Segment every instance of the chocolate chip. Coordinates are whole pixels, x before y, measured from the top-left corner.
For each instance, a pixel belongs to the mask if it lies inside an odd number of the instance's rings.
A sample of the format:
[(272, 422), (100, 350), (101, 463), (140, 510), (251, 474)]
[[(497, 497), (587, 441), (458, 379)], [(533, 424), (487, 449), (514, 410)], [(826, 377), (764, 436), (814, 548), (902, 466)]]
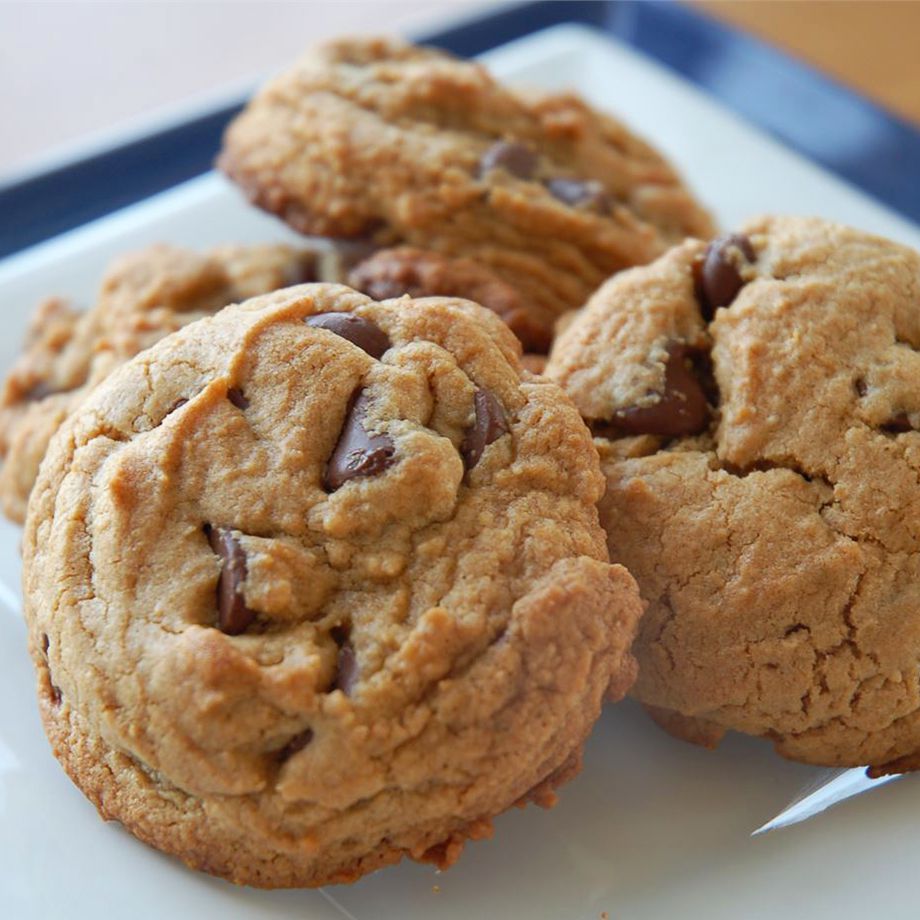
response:
[(884, 424), (881, 429), (889, 433), (898, 434), (913, 430), (909, 417), (906, 413), (900, 413)]
[(227, 390), (227, 398), (232, 404), (241, 410), (245, 410), (250, 406), (250, 402), (246, 397), (240, 388), (233, 387)]
[(218, 628), (228, 635), (237, 635), (246, 630), (256, 617), (256, 613), (246, 605), (243, 593), (242, 586), (247, 576), (247, 564), (245, 552), (234, 534), (229, 529), (208, 527), (206, 530), (211, 548), (221, 558), (222, 567), (217, 586)]
[(485, 151), (480, 160), (479, 172), (481, 177), (494, 169), (501, 168), (517, 178), (528, 180), (532, 178), (538, 162), (537, 155), (529, 148), (523, 144), (511, 141), (499, 141)]
[(47, 634), (42, 633), (42, 651), (43, 655), (47, 656), (50, 644), (49, 638)]
[(49, 672), (49, 684), (51, 701), (55, 706), (60, 705), (62, 698), (62, 694), (60, 690), (50, 679), (50, 670)]
[(339, 648), (348, 640), (350, 632), (347, 625), (339, 624), (331, 627), (329, 634), (332, 639)]
[(327, 464), (323, 478), (323, 485), (327, 492), (334, 492), (351, 479), (375, 475), (389, 468), (395, 461), (395, 444), (387, 434), (370, 434), (364, 427), (368, 401), (363, 391), (358, 391), (350, 407), (337, 443)]
[(343, 692), (346, 696), (350, 696), (358, 678), (359, 668), (353, 645), (346, 639), (339, 649), (337, 663), (336, 675), (333, 687)]
[(313, 730), (309, 728), (294, 736), (277, 752), (276, 756), (279, 762), (284, 762), (292, 756), (305, 748), (312, 740), (314, 736)]
[(865, 397), (868, 393), (868, 385), (863, 378), (857, 378), (854, 383), (854, 387), (859, 397)]
[(691, 369), (691, 361), (695, 351), (680, 342), (669, 347), (665, 370), (665, 389), (659, 400), (646, 406), (633, 406), (620, 410), (614, 415), (613, 422), (621, 431), (630, 434), (651, 434), (672, 437), (699, 433), (708, 426), (709, 409), (703, 387)]
[(581, 207), (605, 214), (611, 211), (611, 201), (603, 186), (598, 181), (558, 178), (549, 180), (546, 184), (548, 191), (557, 199), (571, 206)]
[(475, 421), (465, 434), (459, 449), (467, 470), (472, 469), (477, 465), (485, 448), (510, 430), (502, 406), (491, 391), (479, 388), (474, 395)]
[(757, 258), (750, 240), (742, 234), (727, 234), (717, 238), (708, 245), (701, 260), (696, 263), (694, 267), (697, 295), (704, 318), (709, 322), (718, 308), (729, 306), (745, 283), (737, 265), (738, 253), (750, 264)]
[(390, 348), (392, 344), (384, 331), (374, 323), (353, 313), (331, 312), (312, 315), (305, 320), (306, 324), (312, 327), (325, 329), (345, 339), (360, 348), (372, 357), (378, 359)]

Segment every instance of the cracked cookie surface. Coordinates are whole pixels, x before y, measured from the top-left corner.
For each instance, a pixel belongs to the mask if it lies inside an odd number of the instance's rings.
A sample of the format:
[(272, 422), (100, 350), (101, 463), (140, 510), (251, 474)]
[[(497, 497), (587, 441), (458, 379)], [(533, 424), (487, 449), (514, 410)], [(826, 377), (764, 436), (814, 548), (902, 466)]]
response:
[(710, 245), (690, 240), (647, 267), (624, 274), (606, 284), (557, 341), (547, 371), (571, 396), (595, 432), (608, 487), (600, 508), (612, 559), (628, 565), (649, 605), (635, 649), (641, 672), (633, 692), (673, 732), (712, 745), (727, 728), (767, 736), (786, 757), (829, 765), (912, 765), (920, 745), (920, 255), (892, 242), (815, 219), (764, 218)]
[(222, 246), (204, 254), (165, 245), (156, 245), (117, 259), (105, 274), (95, 307), (84, 312), (55, 297), (40, 305), (32, 320), (23, 353), (5, 378), (0, 395), (0, 503), (6, 515), (21, 524), (38, 469), (52, 435), (67, 416), (83, 402), (91, 390), (117, 366), (182, 326), (211, 314), (230, 303), (295, 283), (314, 280), (314, 254), (286, 246)]
[(554, 786), (577, 772), (582, 746), (606, 695), (619, 699), (636, 676), (629, 649), (642, 608), (635, 583), (621, 566), (610, 565), (595, 503), (604, 487), (595, 450), (576, 409), (554, 384), (521, 371), (516, 339), (494, 314), (470, 302), (442, 298), (377, 302), (341, 285), (304, 285), (257, 298), (186, 327), (116, 370), (57, 432), (32, 495), (24, 541), (24, 595), (42, 716), (57, 757), (104, 816), (120, 820), (136, 835), (200, 868), (242, 883), (270, 887), (347, 881), (406, 856), (449, 865), (466, 839), (488, 835), (492, 816), (525, 799), (549, 804)]
[(481, 65), (394, 40), (356, 39), (329, 43), (309, 52), (294, 67), (268, 84), (228, 129), (219, 164), (257, 205), (279, 216), (300, 232), (333, 237), (374, 237), (383, 244), (404, 243), (479, 262), (521, 293), (533, 327), (526, 348), (545, 351), (557, 316), (580, 305), (613, 271), (647, 262), (687, 235), (708, 236), (712, 221), (662, 156), (613, 118), (592, 108), (572, 94), (544, 95), (503, 88)]

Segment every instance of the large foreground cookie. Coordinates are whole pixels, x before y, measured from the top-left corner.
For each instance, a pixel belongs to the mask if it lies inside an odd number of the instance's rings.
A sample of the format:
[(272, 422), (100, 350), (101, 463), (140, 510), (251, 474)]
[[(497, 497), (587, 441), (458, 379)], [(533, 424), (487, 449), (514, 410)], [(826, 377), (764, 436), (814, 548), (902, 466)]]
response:
[(330, 43), (308, 52), (295, 67), (270, 83), (228, 129), (220, 164), (258, 206), (277, 214), (302, 233), (406, 243), (480, 262), (520, 292), (531, 316), (524, 348), (547, 348), (554, 322), (561, 313), (578, 306), (615, 270), (650, 261), (672, 242), (711, 232), (711, 221), (662, 157), (613, 118), (592, 109), (574, 95), (529, 95), (503, 88), (480, 65), (393, 40), (357, 39)]
[(40, 306), (32, 320), (24, 352), (4, 381), (0, 395), (0, 501), (4, 514), (21, 523), (28, 498), (50, 438), (63, 420), (83, 402), (91, 389), (117, 366), (175, 330), (236, 301), (314, 278), (315, 260), (313, 254), (283, 246), (223, 246), (204, 254), (159, 244), (117, 259), (105, 274), (96, 306), (87, 311), (78, 311), (59, 299), (50, 299)]
[(595, 429), (608, 485), (601, 509), (612, 558), (630, 567), (650, 605), (636, 647), (641, 673), (634, 691), (670, 729), (712, 744), (726, 728), (770, 737), (785, 756), (820, 764), (909, 766), (920, 745), (920, 255), (893, 243), (819, 220), (774, 218), (754, 221), (740, 234), (712, 244), (688, 242), (649, 267), (627, 273), (608, 283), (558, 341), (547, 373), (563, 385)]
[(177, 332), (113, 373), (56, 434), (32, 495), (24, 541), (25, 603), (44, 723), (58, 759), (103, 815), (199, 869), (258, 886), (297, 886), (349, 880), (407, 855), (448, 865), (458, 856), (464, 839), (489, 833), (491, 816), (526, 798), (548, 803), (554, 786), (577, 771), (583, 743), (607, 694), (620, 698), (635, 677), (629, 648), (641, 608), (635, 583), (622, 568), (610, 565), (595, 505), (604, 485), (588, 430), (557, 386), (521, 372), (514, 337), (491, 312), (463, 300), (375, 301), (342, 286), (312, 284), (256, 298)]

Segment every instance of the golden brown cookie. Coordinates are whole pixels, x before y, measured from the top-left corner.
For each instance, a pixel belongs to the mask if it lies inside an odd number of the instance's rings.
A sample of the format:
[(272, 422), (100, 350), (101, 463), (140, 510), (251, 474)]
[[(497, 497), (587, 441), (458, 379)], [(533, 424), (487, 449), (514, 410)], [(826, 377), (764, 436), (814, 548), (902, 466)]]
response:
[(492, 310), (510, 327), (524, 347), (545, 347), (545, 337), (541, 328), (534, 324), (525, 300), (517, 290), (499, 277), (489, 268), (470, 259), (448, 257), (437, 252), (406, 246), (378, 250), (349, 271), (347, 284), (377, 300), (389, 299), (406, 294), (413, 298), (432, 296), (459, 297), (473, 301)]
[(610, 116), (594, 110), (573, 94), (550, 95), (519, 92), (503, 87), (480, 65), (396, 40), (352, 39), (328, 43), (310, 51), (291, 69), (268, 84), (228, 129), (219, 165), (257, 205), (277, 215), (301, 232), (323, 236), (376, 239), (383, 244), (402, 243), (480, 262), (520, 293), (539, 339), (525, 345), (543, 351), (551, 340), (553, 323), (560, 314), (579, 305), (615, 270), (649, 261), (686, 235), (710, 235), (713, 223), (670, 166), (656, 151)]
[(610, 565), (595, 506), (604, 484), (589, 434), (571, 403), (554, 384), (521, 371), (516, 339), (493, 313), (467, 301), (434, 298), (377, 303), (341, 285), (302, 285), (251, 300), (177, 331), (111, 374), (56, 433), (33, 491), (24, 540), (24, 596), (43, 719), (57, 758), (105, 817), (118, 819), (140, 838), (207, 871), (254, 886), (310, 886), (352, 879), (406, 856), (449, 865), (467, 839), (487, 835), (493, 815), (529, 798), (548, 805), (555, 785), (572, 775), (604, 696), (622, 697), (636, 675), (629, 649), (641, 608), (635, 583), (623, 568)]
[(54, 297), (37, 308), (22, 355), (4, 380), (0, 394), (0, 504), (5, 515), (18, 522), (23, 520), (28, 497), (51, 436), (65, 418), (81, 404), (93, 387), (117, 366), (170, 333), (237, 300), (316, 278), (316, 255), (286, 246), (223, 246), (203, 254), (159, 244), (116, 260), (105, 274), (96, 306), (83, 313)]
[(920, 255), (892, 242), (815, 219), (764, 218), (710, 244), (688, 241), (648, 267), (622, 274), (605, 285), (557, 341), (546, 374), (564, 387), (594, 429), (608, 485), (600, 510), (612, 558), (630, 567), (649, 606), (635, 650), (641, 669), (634, 693), (643, 703), (678, 714), (679, 733), (715, 742), (725, 728), (769, 737), (783, 756), (828, 765), (909, 764), (920, 754), (920, 301)]

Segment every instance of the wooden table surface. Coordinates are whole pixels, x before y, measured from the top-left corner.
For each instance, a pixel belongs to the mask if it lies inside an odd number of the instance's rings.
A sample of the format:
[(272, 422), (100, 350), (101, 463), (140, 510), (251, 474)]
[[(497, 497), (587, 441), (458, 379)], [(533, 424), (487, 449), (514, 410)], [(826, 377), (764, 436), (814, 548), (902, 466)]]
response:
[[(0, 117), (5, 127), (0, 153), (0, 177), (28, 167), (93, 135), (226, 87), (254, 82), (291, 59), (310, 42), (333, 34), (421, 29), (446, 16), (456, 15), (482, 5), (481, 0), (371, 0), (194, 2), (184, 3), (155, 0), (109, 3), (87, 0), (44, 2), (0, 0)], [(920, 125), (920, 2), (876, 0), (757, 0), (699, 0), (698, 7), (778, 44)]]
[(730, 0), (696, 0), (692, 5), (762, 38), (834, 77), (920, 127), (920, 3), (915, 0)]

